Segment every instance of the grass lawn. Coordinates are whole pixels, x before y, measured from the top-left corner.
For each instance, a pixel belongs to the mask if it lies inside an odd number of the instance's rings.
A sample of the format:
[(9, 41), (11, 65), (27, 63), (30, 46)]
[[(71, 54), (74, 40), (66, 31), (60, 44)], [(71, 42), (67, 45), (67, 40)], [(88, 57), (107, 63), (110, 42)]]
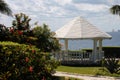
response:
[(120, 78), (120, 74), (110, 74), (109, 71), (108, 73), (106, 69), (106, 71), (102, 69), (104, 68), (100, 67), (80, 67), (66, 66), (60, 66), (55, 70), (58, 71), (66, 72), (73, 73), (81, 74), (90, 75), (97, 75), (110, 76), (118, 77), (119, 76)]
[(95, 75), (96, 74), (96, 70), (97, 71), (102, 67), (78, 67), (64, 66), (59, 66), (57, 69), (57, 71), (60, 71), (73, 73), (84, 74)]

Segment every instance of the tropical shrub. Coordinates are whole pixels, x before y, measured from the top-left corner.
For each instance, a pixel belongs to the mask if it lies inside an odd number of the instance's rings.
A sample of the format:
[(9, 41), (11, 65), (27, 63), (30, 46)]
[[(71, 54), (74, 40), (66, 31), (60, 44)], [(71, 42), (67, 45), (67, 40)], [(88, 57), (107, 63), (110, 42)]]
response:
[(103, 47), (103, 51), (104, 51), (105, 58), (112, 58), (117, 57), (115, 58), (120, 58), (120, 53), (119, 55), (120, 51), (120, 46), (105, 46), (107, 47)]
[(108, 59), (103, 59), (102, 63), (103, 67), (105, 67), (111, 74), (115, 73), (119, 73), (120, 71), (120, 63), (119, 65), (120, 60), (115, 58), (106, 58)]
[(29, 38), (32, 34), (32, 31), (30, 30), (30, 26), (29, 22), (31, 21), (31, 18), (30, 18), (26, 15), (22, 13), (18, 14), (15, 14), (15, 18), (12, 23), (12, 28), (11, 26), (9, 30), (11, 34), (11, 41), (21, 43), (28, 43), (28, 36)]
[(44, 79), (48, 80), (52, 80), (51, 77), (51, 72), (58, 66), (58, 62), (53, 59), (52, 60), (49, 53), (42, 52), (41, 53), (39, 49), (34, 46), (30, 45), (21, 44), (10, 42), (0, 42), (0, 80), (40, 80)]
[(8, 34), (10, 34), (9, 30), (5, 25), (1, 24), (0, 25), (0, 41), (4, 41), (8, 40), (10, 35)]
[(10, 29), (11, 37), (11, 41), (21, 43), (27, 44), (31, 44), (34, 45), (42, 51), (45, 52), (50, 52), (60, 50), (60, 45), (57, 39), (54, 37), (55, 33), (50, 30), (48, 26), (49, 25), (44, 24), (41, 26), (36, 25), (33, 29), (30, 29), (30, 24), (29, 24), (31, 20), (28, 16), (22, 13), (18, 14), (15, 15), (15, 20), (13, 20), (13, 23), (11, 28)]
[(56, 51), (60, 50), (60, 45), (58, 40), (54, 37), (55, 33), (50, 30), (48, 26), (49, 25), (44, 24), (41, 26), (37, 26), (33, 29), (33, 33), (36, 38), (37, 38), (35, 46), (36, 45), (40, 50), (41, 48), (41, 51), (45, 52), (49, 52)]
[(25, 14), (21, 13), (19, 14), (15, 14), (15, 20), (13, 20), (12, 24), (13, 26), (12, 27), (17, 30), (29, 30), (30, 28), (29, 21), (30, 23), (31, 18), (30, 18)]
[(57, 39), (54, 37), (55, 33), (50, 30), (48, 26), (49, 25), (44, 24), (41, 26), (37, 25), (32, 29), (29, 28), (31, 27), (30, 24), (31, 18), (30, 18), (26, 15), (22, 13), (18, 14), (16, 14), (15, 17), (14, 21), (13, 19), (12, 27), (8, 28), (3, 25), (0, 25), (0, 41), (9, 41), (16, 42), (22, 44), (30, 44), (34, 45), (38, 48), (43, 52), (51, 52), (60, 50), (61, 47), (59, 43), (58, 39)]
[[(104, 57), (107, 58), (112, 58), (117, 57), (115, 58), (120, 58), (120, 46), (104, 46), (106, 47), (102, 47), (102, 49), (104, 52)], [(81, 49), (87, 52), (92, 52), (92, 49)]]

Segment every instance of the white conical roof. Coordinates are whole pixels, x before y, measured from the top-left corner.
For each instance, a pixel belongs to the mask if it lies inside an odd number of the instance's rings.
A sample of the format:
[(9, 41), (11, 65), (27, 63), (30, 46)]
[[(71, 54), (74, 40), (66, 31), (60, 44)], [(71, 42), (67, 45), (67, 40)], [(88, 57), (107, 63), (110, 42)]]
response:
[(71, 21), (59, 29), (54, 33), (56, 33), (55, 37), (58, 38), (63, 39), (67, 38), (68, 39), (91, 39), (98, 38), (109, 39), (112, 37), (110, 35), (100, 30), (96, 27), (91, 24), (87, 21), (81, 17), (77, 17), (75, 18)]

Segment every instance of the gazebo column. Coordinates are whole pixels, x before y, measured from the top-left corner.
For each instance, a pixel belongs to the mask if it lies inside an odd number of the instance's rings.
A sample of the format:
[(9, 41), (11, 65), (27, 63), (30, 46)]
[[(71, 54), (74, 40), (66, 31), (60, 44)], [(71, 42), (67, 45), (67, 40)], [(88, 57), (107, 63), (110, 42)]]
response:
[(102, 39), (99, 39), (99, 59), (101, 60), (103, 56), (102, 49)]
[(66, 58), (64, 59), (69, 60), (68, 51), (68, 39), (65, 39), (65, 54), (63, 55), (68, 55), (64, 57)]
[(68, 51), (68, 39), (65, 39), (65, 50)]
[(92, 41), (94, 41), (93, 52), (92, 59), (93, 57), (92, 61), (93, 60), (94, 63), (97, 59), (97, 54), (98, 56), (97, 51), (97, 41), (99, 40), (95, 39)]

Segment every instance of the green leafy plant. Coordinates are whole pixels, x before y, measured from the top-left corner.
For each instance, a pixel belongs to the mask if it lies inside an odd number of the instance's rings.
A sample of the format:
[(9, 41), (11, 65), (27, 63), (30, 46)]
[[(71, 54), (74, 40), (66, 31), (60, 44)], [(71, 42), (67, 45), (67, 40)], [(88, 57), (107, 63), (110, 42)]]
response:
[(10, 27), (9, 32), (10, 30), (11, 37), (11, 41), (21, 43), (28, 43), (28, 38), (32, 35), (32, 31), (30, 29), (30, 24), (29, 24), (31, 20), (31, 18), (30, 18), (25, 14), (21, 13), (19, 14), (15, 14), (15, 21), (14, 19), (12, 23), (12, 27)]
[(30, 27), (29, 23), (31, 19), (25, 14), (21, 13), (19, 14), (15, 14), (15, 21), (14, 19), (12, 24), (14, 29), (19, 30), (29, 30), (30, 28)]
[(30, 29), (30, 24), (29, 24), (31, 20), (28, 16), (22, 13), (18, 14), (15, 15), (15, 20), (13, 20), (13, 25), (10, 29), (11, 37), (11, 41), (21, 43), (27, 44), (31, 44), (34, 45), (42, 51), (45, 52), (51, 52), (60, 50), (60, 45), (58, 40), (54, 37), (55, 33), (50, 30), (48, 26), (49, 25), (43, 24), (42, 26), (36, 25), (35, 26), (33, 29)]
[(9, 30), (5, 25), (1, 24), (0, 25), (0, 41), (5, 41), (9, 39), (10, 34)]
[(41, 53), (39, 49), (34, 46), (30, 45), (21, 44), (10, 42), (0, 42), (0, 79), (3, 80), (40, 80), (44, 79), (49, 80), (53, 80), (51, 79), (52, 75), (51, 74), (56, 67), (57, 67), (59, 63), (50, 57), (49, 53), (42, 52)]
[(119, 59), (113, 58), (106, 58), (108, 59), (104, 59), (103, 62), (103, 66), (107, 68), (107, 69), (111, 74), (115, 73), (119, 73), (120, 71), (120, 66), (119, 61), (120, 63)]
[(34, 45), (38, 48), (43, 52), (51, 52), (60, 50), (60, 46), (61, 47), (59, 43), (58, 39), (57, 39), (53, 36), (56, 34), (49, 29), (48, 25), (44, 24), (42, 26), (36, 25), (35, 26), (33, 29), (30, 29), (30, 24), (31, 18), (29, 18), (26, 14), (20, 13), (21, 14), (16, 14), (15, 16), (15, 20), (13, 20), (12, 27), (8, 28), (4, 27), (6, 26), (0, 25), (0, 35), (1, 33), (0, 38), (1, 36), (0, 40), (1, 39), (0, 41), (9, 41), (16, 42), (22, 44), (30, 44)]
[(49, 25), (44, 24), (41, 26), (37, 26), (33, 29), (33, 33), (36, 38), (37, 38), (35, 46), (36, 45), (40, 50), (41, 48), (41, 51), (45, 52), (49, 52), (56, 51), (60, 50), (60, 45), (58, 40), (54, 37), (55, 33), (50, 30), (48, 26)]

